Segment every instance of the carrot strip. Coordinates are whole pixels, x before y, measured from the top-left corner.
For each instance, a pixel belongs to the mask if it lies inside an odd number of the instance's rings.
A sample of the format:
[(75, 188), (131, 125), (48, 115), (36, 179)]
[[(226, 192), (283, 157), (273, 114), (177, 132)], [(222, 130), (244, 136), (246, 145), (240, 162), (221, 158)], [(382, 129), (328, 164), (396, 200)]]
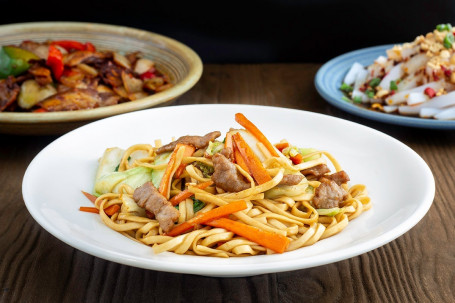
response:
[(117, 212), (120, 208), (121, 207), (117, 204), (113, 204), (115, 205), (112, 205), (104, 209), (104, 212), (109, 216), (111, 216)]
[(95, 213), (98, 214), (99, 212), (99, 210), (97, 208), (93, 207), (80, 207), (79, 210), (85, 212)]
[(295, 165), (299, 164), (303, 162), (303, 156), (300, 154), (296, 154), (298, 155), (292, 156), (290, 158), (294, 165)]
[(283, 253), (286, 249), (290, 242), (290, 241), (287, 237), (277, 234), (259, 229), (255, 227), (236, 221), (231, 220), (226, 218), (220, 218), (204, 223), (209, 226), (223, 228), (232, 232), (249, 240), (257, 243), (278, 253)]
[(256, 126), (241, 113), (237, 113), (235, 116), (236, 123), (237, 122), (244, 127), (265, 146), (272, 156), (278, 157), (278, 154), (271, 143)]
[(96, 199), (97, 199), (97, 197), (91, 194), (84, 191), (80, 191), (92, 202), (95, 203)]
[(251, 175), (251, 172), (248, 167), (235, 143), (233, 144), (234, 148), (233, 152), (235, 161), (239, 166)]
[(217, 219), (230, 214), (243, 210), (247, 208), (247, 204), (244, 200), (235, 201), (230, 203), (213, 209), (209, 211), (204, 213), (200, 213), (191, 219), (176, 226), (166, 234), (169, 236), (177, 236), (191, 229), (197, 224), (201, 224), (212, 220)]
[(168, 164), (159, 186), (158, 190), (162, 195), (168, 199), (169, 197), (170, 188), (172, 179), (172, 174), (174, 171), (174, 167), (176, 159), (177, 151), (178, 151), (180, 147), (185, 146), (185, 150), (187, 145), (181, 144), (177, 144), (171, 156)]
[(281, 153), (285, 148), (289, 147), (289, 143), (287, 142), (282, 142), (284, 143), (279, 143), (275, 144), (275, 146)]
[(259, 183), (257, 184), (262, 184), (271, 180), (272, 179), (263, 166), (261, 162), (254, 153), (238, 132), (233, 135), (233, 140), (249, 170), (254, 179)]
[[(195, 147), (190, 145), (185, 145), (185, 151), (183, 157), (188, 157), (192, 156), (195, 150)], [(175, 177), (178, 178), (179, 178), (185, 169), (185, 166), (186, 168), (187, 164), (182, 163), (177, 169), (175, 173)]]
[[(183, 191), (174, 196), (169, 200), (173, 206), (177, 205), (178, 204), (186, 199), (191, 197), (193, 194), (193, 193), (189, 191), (187, 189)], [(204, 189), (213, 184), (213, 181), (208, 181), (206, 182), (200, 183), (194, 186), (197, 188), (200, 189)]]

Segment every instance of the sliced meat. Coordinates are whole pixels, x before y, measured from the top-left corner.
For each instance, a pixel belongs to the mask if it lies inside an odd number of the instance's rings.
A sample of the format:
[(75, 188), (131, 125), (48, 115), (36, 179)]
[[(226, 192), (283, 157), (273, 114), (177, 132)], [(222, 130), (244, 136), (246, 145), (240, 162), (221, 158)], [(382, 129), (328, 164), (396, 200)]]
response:
[(133, 198), (139, 206), (154, 214), (164, 232), (170, 231), (174, 227), (174, 222), (178, 219), (179, 215), (179, 211), (162, 195), (158, 191), (152, 182), (147, 182), (138, 188), (134, 191)]
[(140, 51), (136, 51), (136, 52), (129, 53), (124, 56), (128, 59), (129, 63), (130, 61), (131, 66), (134, 66), (136, 63), (141, 57), (141, 53)]
[(39, 64), (35, 64), (29, 68), (28, 72), (34, 76), (35, 81), (36, 81), (42, 86), (44, 86), (53, 82), (51, 74), (51, 71), (47, 68), (39, 65)]
[(295, 175), (287, 174), (286, 176), (285, 174), (279, 184), (280, 185), (286, 185), (290, 186), (299, 184), (303, 179), (305, 177), (302, 175)]
[(86, 89), (96, 89), (98, 85), (99, 79), (88, 76), (81, 72), (73, 71), (68, 75), (62, 76), (60, 79), (61, 84), (71, 88)]
[(317, 165), (301, 171), (301, 173), (307, 177), (308, 178), (313, 178), (317, 179), (319, 178), (330, 171), (330, 170), (326, 164), (321, 164)]
[(226, 157), (219, 153), (217, 153), (212, 157), (212, 161), (214, 165), (214, 172), (211, 178), (216, 186), (228, 192), (239, 192), (246, 189), (250, 188), (250, 183), (245, 181), (242, 175), (238, 171), (235, 165), (226, 158)]
[(37, 105), (49, 111), (68, 111), (84, 109), (88, 109), (98, 107), (101, 100), (96, 90), (90, 89), (71, 89), (54, 95), (39, 102)]
[(16, 82), (14, 76), (10, 76), (6, 79), (0, 80), (0, 112), (3, 111), (15, 101), (20, 91), (20, 87), (19, 86)]
[(232, 162), (233, 162), (233, 157), (234, 157), (232, 149), (229, 147), (225, 147), (227, 148), (223, 148), (220, 152), (220, 153)]
[(123, 87), (123, 81), (121, 76), (122, 74), (123, 69), (109, 61), (101, 66), (100, 69), (100, 75), (104, 83), (110, 85), (115, 88), (116, 87)]
[(100, 103), (100, 107), (114, 105), (118, 104), (122, 98), (118, 95), (112, 92), (113, 93), (107, 92), (101, 92), (103, 93), (99, 93), (100, 99), (101, 97)]
[(65, 55), (63, 60), (65, 65), (68, 66), (75, 66), (79, 64), (84, 63), (90, 62), (90, 60), (103, 60), (107, 58), (108, 54), (100, 52), (84, 51), (77, 51), (70, 53), (67, 55)]
[(169, 152), (174, 150), (176, 145), (180, 143), (181, 144), (186, 144), (194, 146), (197, 149), (203, 148), (207, 146), (208, 146), (209, 142), (213, 141), (221, 135), (222, 134), (218, 131), (214, 131), (214, 132), (209, 133), (204, 136), (185, 136), (181, 137), (174, 141), (157, 149), (156, 151), (157, 155), (165, 152)]
[(339, 207), (340, 203), (345, 200), (348, 194), (345, 190), (334, 181), (330, 179), (324, 177), (319, 180), (322, 183), (315, 189), (315, 195), (313, 199), (313, 203), (316, 208), (326, 209), (330, 208)]
[(340, 171), (330, 175), (326, 175), (323, 177), (332, 180), (338, 185), (340, 185), (346, 183), (350, 181), (350, 179), (346, 172), (344, 171)]

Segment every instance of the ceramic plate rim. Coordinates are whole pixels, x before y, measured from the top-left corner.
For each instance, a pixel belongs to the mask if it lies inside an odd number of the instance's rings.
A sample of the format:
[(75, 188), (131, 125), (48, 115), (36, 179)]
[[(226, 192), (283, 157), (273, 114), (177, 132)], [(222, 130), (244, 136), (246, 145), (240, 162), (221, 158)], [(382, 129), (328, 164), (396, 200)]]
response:
[[(345, 53), (330, 60), (320, 67), (316, 74), (314, 82), (317, 90), (321, 97), (334, 106), (349, 113), (368, 119), (386, 123), (411, 127), (434, 129), (450, 130), (455, 129), (455, 121), (446, 121), (394, 115), (368, 110), (347, 102), (341, 99), (342, 93), (337, 88), (335, 91), (327, 87), (328, 83), (326, 83), (324, 78), (328, 74), (333, 71), (334, 65), (337, 64), (342, 68), (342, 74), (345, 75), (350, 67), (357, 60), (353, 59), (356, 56), (365, 54), (370, 52), (376, 54), (371, 56), (371, 63), (381, 54), (385, 55), (385, 50), (392, 48), (395, 44), (387, 44), (359, 49)], [(341, 78), (336, 78), (337, 83), (336, 87), (341, 86)]]
[[(147, 269), (170, 272), (202, 275), (209, 276), (232, 277), (246, 276), (295, 270), (327, 264), (354, 257), (377, 248), (397, 238), (408, 231), (424, 217), (433, 202), (435, 191), (434, 177), (429, 167), (420, 156), (404, 144), (389, 136), (371, 128), (349, 121), (316, 113), (284, 108), (266, 106), (217, 104), (219, 105), (185, 105), (156, 108), (110, 117), (85, 125), (62, 136), (45, 147), (30, 163), (24, 175), (22, 186), (22, 192), (26, 207), (34, 219), (46, 230), (60, 240), (77, 249), (97, 257), (122, 264)], [(31, 196), (29, 188), (33, 186), (33, 175), (36, 174), (35, 167), (39, 165), (39, 161), (65, 138), (75, 135), (82, 129), (98, 126), (113, 119), (133, 118), (137, 115), (150, 114), (172, 111), (211, 110), (219, 110), (226, 109), (238, 111), (273, 111), (283, 115), (287, 114), (327, 119), (362, 129), (376, 135), (380, 138), (390, 140), (404, 149), (411, 155), (417, 159), (424, 169), (423, 174), (429, 182), (429, 186), (425, 191), (425, 195), (416, 209), (409, 217), (393, 229), (383, 233), (379, 237), (373, 238), (349, 248), (344, 248), (333, 253), (327, 251), (329, 258), (325, 259), (315, 256), (306, 257), (298, 263), (286, 262), (285, 255), (260, 256), (248, 257), (267, 262), (249, 265), (249, 268), (245, 269), (241, 261), (231, 261), (235, 263), (221, 263), (222, 271), (218, 268), (195, 266), (190, 263), (181, 268), (181, 262), (158, 262), (152, 259), (146, 265), (141, 258), (129, 257), (115, 251), (104, 250), (92, 244), (66, 239), (65, 235), (40, 214), (37, 201)], [(202, 264), (214, 262), (215, 265), (217, 261), (203, 261)], [(200, 257), (188, 256), (194, 258), (202, 258)]]

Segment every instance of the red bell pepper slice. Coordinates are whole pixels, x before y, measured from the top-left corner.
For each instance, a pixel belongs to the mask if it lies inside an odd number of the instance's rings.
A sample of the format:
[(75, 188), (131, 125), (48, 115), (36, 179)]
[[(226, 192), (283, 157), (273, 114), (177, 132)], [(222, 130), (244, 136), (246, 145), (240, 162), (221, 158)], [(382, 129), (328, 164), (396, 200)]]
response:
[(96, 47), (91, 43), (90, 42), (86, 42), (85, 45), (85, 50), (89, 51), (94, 52), (96, 51)]
[(50, 44), (53, 45), (57, 45), (67, 50), (68, 52), (72, 50), (85, 50), (86, 48), (86, 46), (82, 43), (77, 41), (69, 40), (57, 40), (59, 41), (54, 41)]
[(141, 74), (140, 75), (141, 80), (149, 79), (154, 78), (156, 77), (155, 70), (154, 68), (151, 69)]
[(63, 48), (69, 52), (73, 50), (77, 50), (82, 51), (86, 50), (88, 51), (95, 52), (96, 50), (95, 46), (92, 43), (88, 42), (84, 43), (86, 44), (77, 41), (71, 40), (58, 40), (52, 42), (51, 45), (57, 45)]
[(64, 70), (63, 57), (63, 56), (59, 49), (54, 46), (55, 45), (50, 45), (49, 48), (49, 52), (46, 64), (51, 68), (55, 78), (59, 80), (62, 75)]

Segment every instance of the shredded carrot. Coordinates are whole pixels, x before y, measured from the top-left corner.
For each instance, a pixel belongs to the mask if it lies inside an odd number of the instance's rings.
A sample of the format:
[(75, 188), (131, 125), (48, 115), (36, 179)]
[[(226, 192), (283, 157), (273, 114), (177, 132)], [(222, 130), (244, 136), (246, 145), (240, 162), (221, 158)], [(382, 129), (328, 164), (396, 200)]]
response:
[(233, 152), (235, 161), (239, 166), (251, 175), (251, 171), (249, 169), (240, 152), (235, 143), (233, 144), (234, 148)]
[(256, 126), (241, 113), (237, 113), (235, 116), (235, 120), (246, 129), (264, 145), (271, 154), (273, 156), (278, 157), (278, 155), (272, 144), (270, 142)]
[(95, 203), (96, 199), (97, 199), (97, 197), (91, 194), (84, 191), (80, 191), (92, 202)]
[(250, 226), (240, 222), (231, 220), (226, 218), (220, 218), (204, 223), (207, 225), (214, 227), (223, 228), (232, 232), (249, 240), (257, 243), (278, 253), (283, 253), (286, 249), (290, 241), (287, 237), (267, 231), (261, 230), (253, 226)]
[(80, 207), (79, 210), (85, 212), (95, 213), (98, 214), (99, 212), (99, 210), (97, 208), (93, 207)]
[(169, 194), (170, 190), (172, 175), (173, 172), (176, 159), (177, 151), (178, 151), (180, 147), (184, 146), (186, 150), (187, 145), (183, 144), (177, 144), (171, 156), (168, 164), (159, 186), (158, 190), (162, 195), (168, 199)]
[[(116, 204), (114, 205), (112, 205), (104, 209), (104, 211), (107, 215), (111, 216), (117, 212), (120, 208), (120, 206)], [(95, 207), (80, 207), (79, 210), (81, 211), (93, 213), (99, 214), (99, 210)]]
[[(195, 150), (195, 147), (190, 145), (185, 145), (185, 151), (183, 157), (188, 157), (192, 156)], [(185, 169), (185, 166), (186, 168), (187, 164), (182, 163), (177, 169), (175, 173), (175, 177), (178, 178), (179, 178)]]
[(257, 184), (262, 184), (271, 180), (272, 179), (260, 161), (239, 133), (235, 133), (232, 137), (236, 146), (237, 147), (245, 163), (254, 179), (259, 183)]
[[(185, 190), (181, 192), (174, 196), (169, 200), (173, 206), (177, 205), (178, 204), (186, 199), (191, 197), (193, 194), (193, 193), (187, 190)], [(197, 188), (200, 189), (204, 189), (213, 184), (213, 181), (208, 181), (206, 182), (200, 183), (194, 186)]]
[(104, 212), (109, 216), (111, 216), (120, 210), (120, 206), (117, 204), (113, 204), (115, 205), (112, 205), (104, 209)]
[(204, 213), (200, 213), (191, 219), (176, 226), (167, 233), (168, 236), (177, 236), (193, 228), (197, 224), (201, 224), (212, 220), (217, 219), (236, 212), (243, 210), (247, 208), (247, 204), (244, 200), (235, 201), (230, 203), (213, 209), (209, 211)]
[(281, 142), (283, 143), (279, 143), (275, 144), (275, 146), (281, 153), (285, 148), (289, 147), (289, 143), (287, 142)]

